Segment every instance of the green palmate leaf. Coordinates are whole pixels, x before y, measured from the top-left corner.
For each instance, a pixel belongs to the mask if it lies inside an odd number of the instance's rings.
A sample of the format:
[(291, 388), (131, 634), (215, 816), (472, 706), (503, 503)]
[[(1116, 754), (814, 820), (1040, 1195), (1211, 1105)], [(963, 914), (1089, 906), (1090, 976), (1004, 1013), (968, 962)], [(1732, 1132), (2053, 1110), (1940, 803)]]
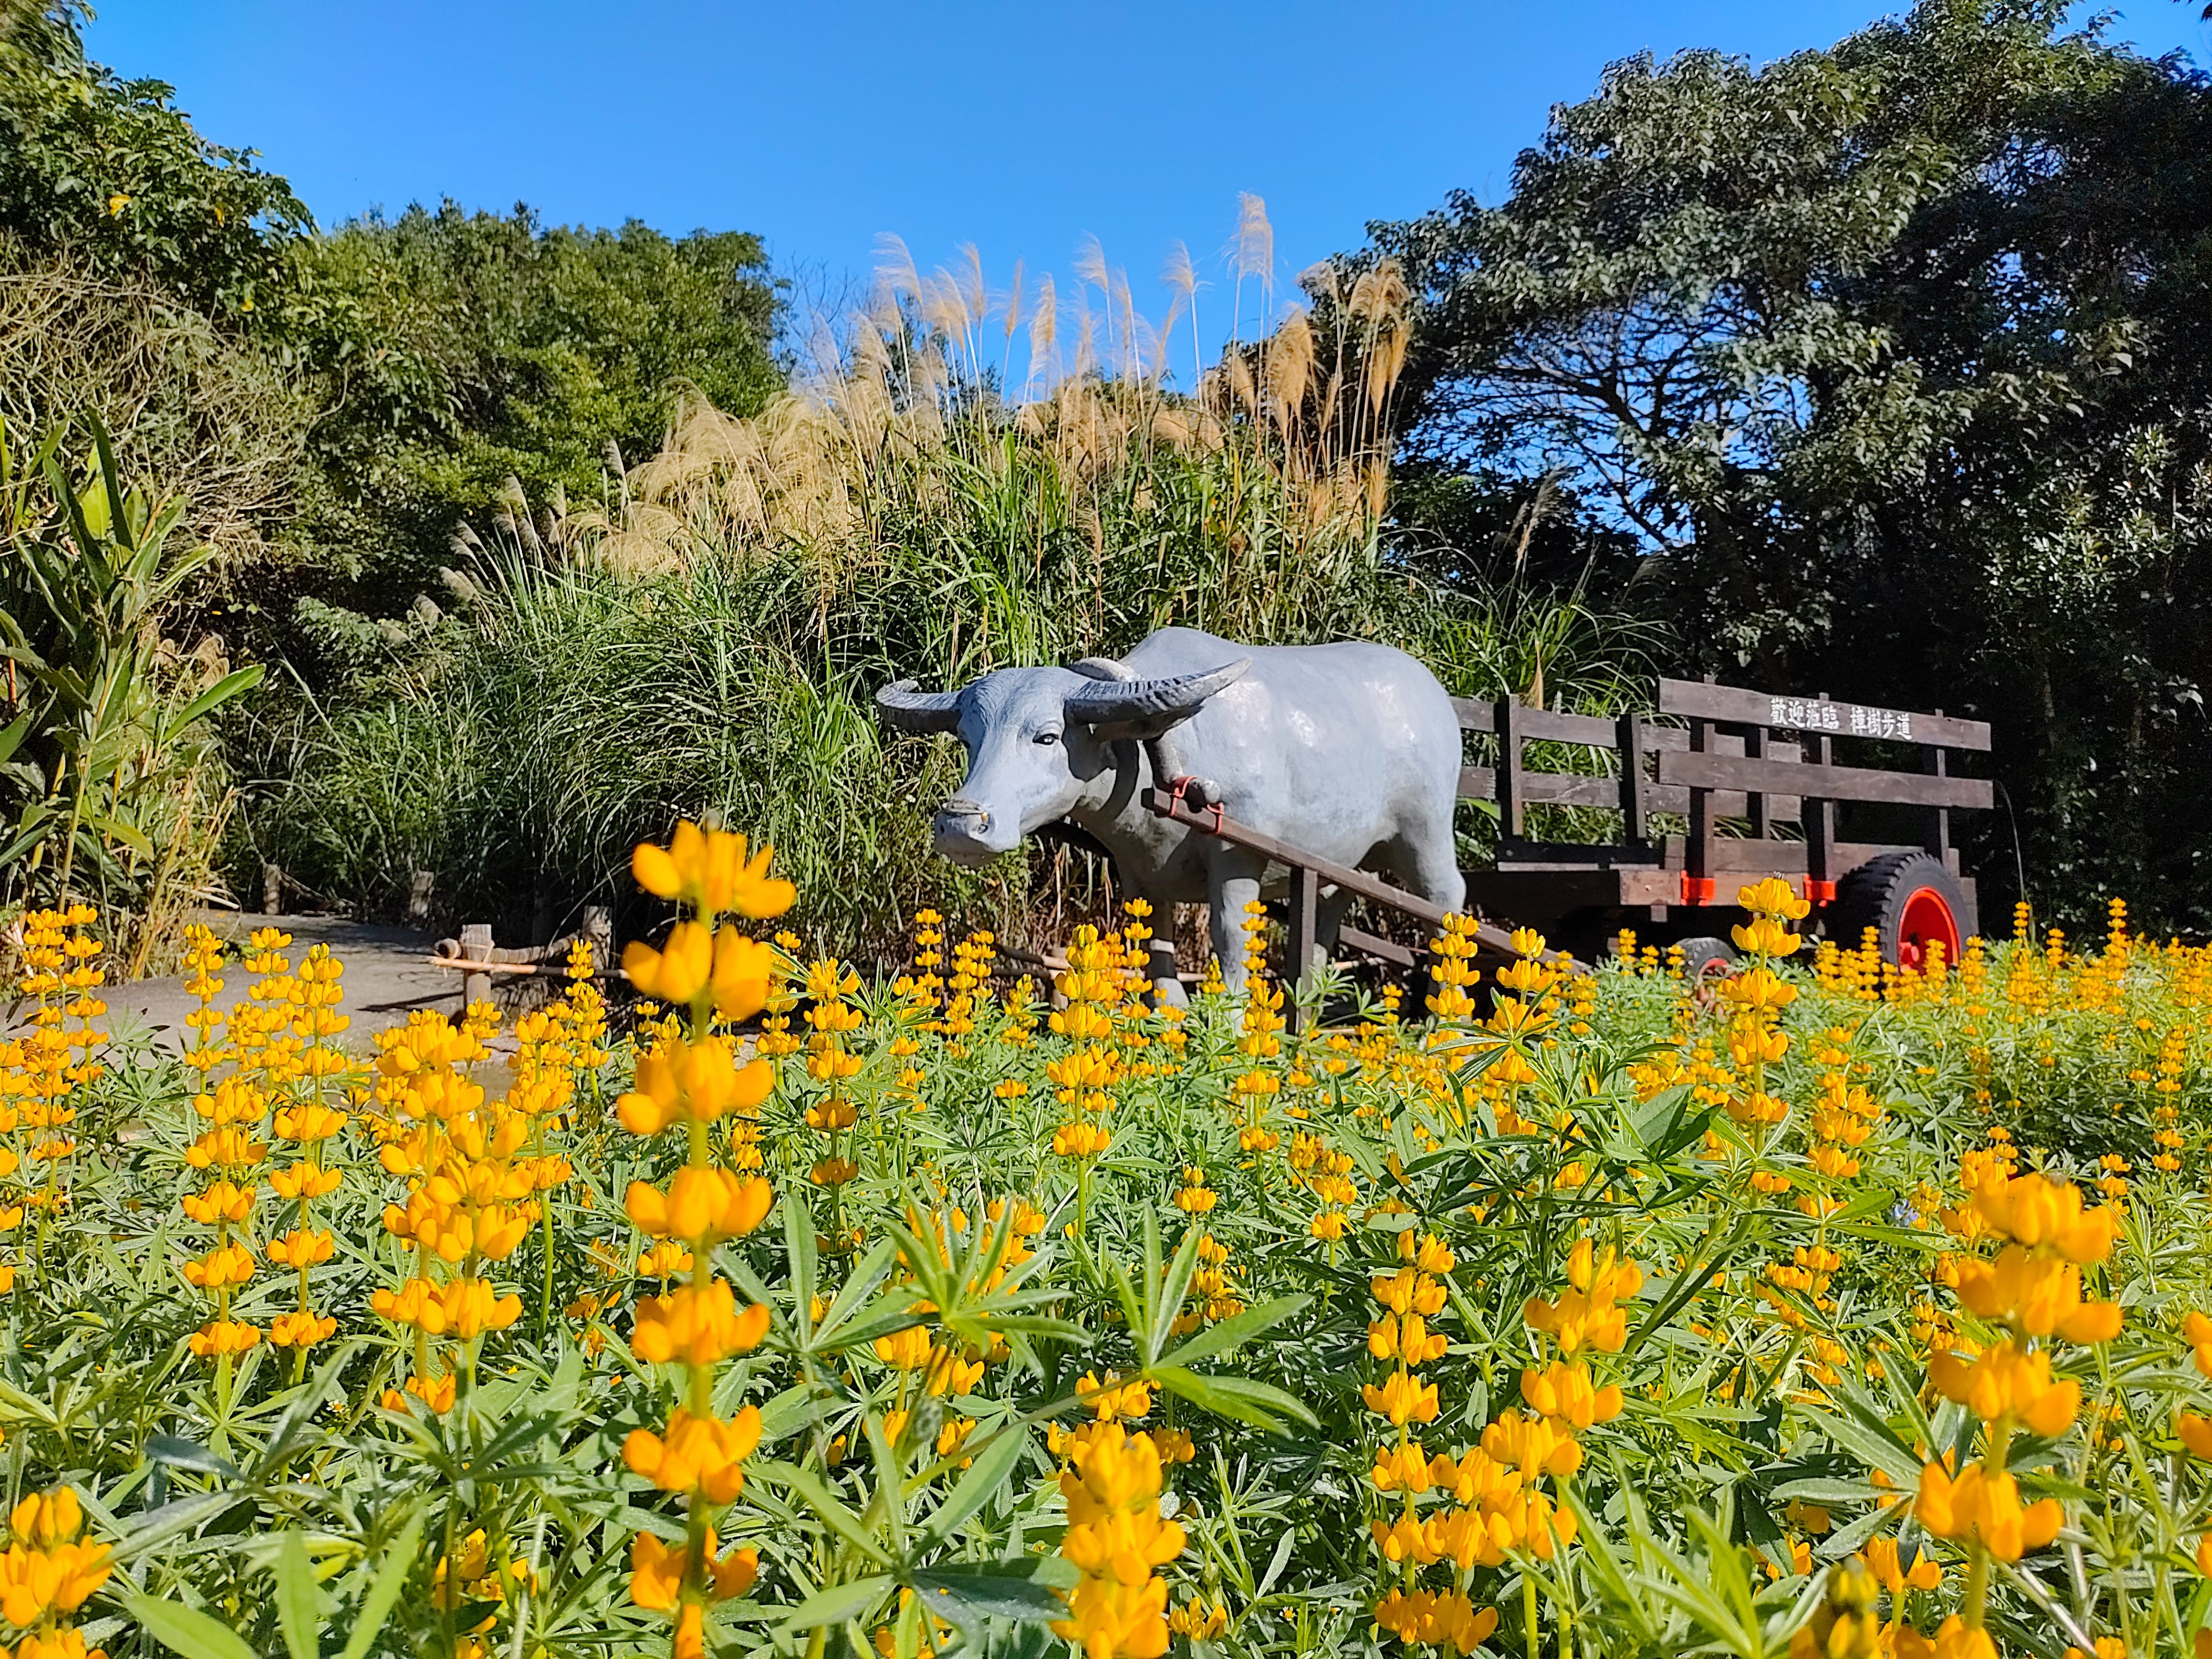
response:
[[(785, 1243), (790, 1273), (793, 1305), (793, 1318), (805, 1341), (811, 1342), (814, 1331), (811, 1308), (816, 1291), (817, 1278), (816, 1233), (814, 1218), (803, 1196), (787, 1193), (782, 1197)], [(763, 1294), (757, 1299), (768, 1300)]]
[(1074, 1575), (1058, 1557), (1041, 1557), (1030, 1563), (953, 1565), (918, 1571), (912, 1575), (912, 1585), (928, 1612), (957, 1626), (971, 1642), (976, 1639), (981, 1620), (990, 1616), (1018, 1622), (1045, 1622), (1066, 1617), (1067, 1603), (1054, 1589), (1071, 1583)]
[(1910, 1446), (1899, 1438), (1869, 1398), (1848, 1385), (1835, 1391), (1843, 1409), (1825, 1415), (1821, 1424), (1826, 1433), (1839, 1447), (1886, 1475), (1902, 1490), (1912, 1491), (1918, 1484), (1922, 1464)]
[(252, 1502), (248, 1493), (221, 1492), (179, 1498), (133, 1517), (138, 1524), (116, 1546), (113, 1559), (118, 1565), (126, 1563), (174, 1537), (216, 1524), (231, 1511)]
[(1146, 1211), (1148, 1286), (1158, 1285), (1146, 1332), (1145, 1363), (1158, 1364), (1173, 1338), (1175, 1321), (1181, 1316), (1196, 1267), (1200, 1229), (1188, 1228), (1163, 1278), (1157, 1268), (1157, 1224), (1148, 1206)]
[(262, 1659), (240, 1635), (206, 1613), (175, 1602), (128, 1593), (121, 1598), (131, 1614), (150, 1636), (184, 1659)]
[(1667, 1327), (1709, 1281), (1713, 1271), (1732, 1259), (1735, 1253), (1750, 1244), (1758, 1225), (1755, 1217), (1745, 1217), (1717, 1244), (1690, 1267), (1675, 1276), (1667, 1297), (1641, 1319), (1626, 1340), (1623, 1353), (1632, 1354), (1652, 1333)]
[[(920, 1321), (910, 1310), (915, 1297), (889, 1297), (871, 1305), (869, 1299), (891, 1272), (897, 1260), (898, 1246), (886, 1237), (879, 1241), (853, 1266), (845, 1282), (816, 1327), (817, 1341), (835, 1336), (836, 1347), (852, 1346)], [(866, 1305), (866, 1316), (850, 1329), (845, 1328)]]
[(787, 1488), (837, 1534), (872, 1561), (887, 1566), (892, 1559), (857, 1514), (829, 1491), (813, 1474), (790, 1464), (768, 1461), (751, 1467), (758, 1478)]
[(241, 1480), (245, 1478), (240, 1470), (228, 1460), (196, 1443), (169, 1435), (155, 1435), (148, 1439), (145, 1448), (147, 1456), (171, 1467), (220, 1475), (231, 1480)]
[(1205, 1328), (1157, 1362), (1165, 1365), (1183, 1366), (1227, 1352), (1302, 1311), (1314, 1298), (1305, 1295), (1295, 1295), (1269, 1300)]
[(803, 1384), (784, 1390), (760, 1405), (762, 1443), (773, 1444), (799, 1431), (813, 1419), (816, 1412), (815, 1390)]
[(974, 1462), (922, 1527), (917, 1541), (923, 1550), (947, 1540), (953, 1531), (991, 1500), (1005, 1485), (1013, 1470), (1018, 1466), (1029, 1445), (1028, 1431), (1018, 1426), (1010, 1426), (999, 1431), (975, 1456)]
[(1562, 1495), (1562, 1502), (1576, 1516), (1584, 1567), (1615, 1615), (1628, 1621), (1632, 1633), (1648, 1650), (1661, 1648), (1662, 1633), (1650, 1618), (1643, 1598), (1630, 1582), (1629, 1567), (1615, 1552), (1610, 1537), (1589, 1511), (1578, 1490), (1568, 1486)]

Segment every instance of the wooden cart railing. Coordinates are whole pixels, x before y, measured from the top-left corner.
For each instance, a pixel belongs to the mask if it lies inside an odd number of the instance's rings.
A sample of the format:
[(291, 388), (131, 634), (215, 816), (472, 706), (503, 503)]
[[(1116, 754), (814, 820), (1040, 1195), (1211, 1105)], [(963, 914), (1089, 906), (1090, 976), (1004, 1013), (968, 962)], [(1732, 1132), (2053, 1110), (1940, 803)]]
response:
[[(1835, 807), (1841, 802), (1920, 808), (1927, 814), (1921, 846), (1957, 873), (1949, 812), (1991, 805), (1994, 787), (1985, 779), (1950, 775), (1950, 750), (1987, 751), (1991, 731), (1982, 722), (1818, 697), (1780, 696), (1710, 683), (1660, 678), (1655, 712), (1602, 718), (1528, 707), (1512, 700), (1453, 700), (1463, 732), (1496, 739), (1496, 763), (1462, 769), (1459, 797), (1496, 805), (1499, 832), (1494, 866), (1468, 872), (1470, 907), (1486, 916), (1536, 921), (1579, 908), (1645, 907), (1658, 919), (1675, 906), (1733, 906), (1735, 885), (1772, 873), (1799, 877), (1814, 903), (1833, 901), (1839, 875), (1897, 845), (1836, 841)], [(1215, 807), (1193, 808), (1173, 789), (1154, 788), (1146, 801), (1152, 812), (1250, 849), (1290, 872), (1288, 960), (1311, 961), (1321, 887), (1334, 886), (1437, 927), (1444, 912), (1419, 896), (1254, 830)], [(1607, 809), (1620, 816), (1619, 838), (1593, 842), (1534, 842), (1526, 833), (1532, 805)], [(1923, 757), (1918, 773), (1836, 763), (1837, 738), (1918, 746)], [(1530, 743), (1564, 744), (1601, 751), (1597, 772), (1540, 772), (1527, 766)], [(1397, 943), (1347, 926), (1338, 935), (1346, 947), (1411, 968), (1418, 954)], [(1486, 922), (1474, 935), (1480, 946), (1510, 953), (1508, 932)], [(1660, 811), (1682, 817), (1686, 834), (1655, 836), (1650, 817)], [(1798, 838), (1775, 835), (1782, 823), (1800, 825)], [(1723, 819), (1742, 825), (1742, 834), (1722, 834)]]

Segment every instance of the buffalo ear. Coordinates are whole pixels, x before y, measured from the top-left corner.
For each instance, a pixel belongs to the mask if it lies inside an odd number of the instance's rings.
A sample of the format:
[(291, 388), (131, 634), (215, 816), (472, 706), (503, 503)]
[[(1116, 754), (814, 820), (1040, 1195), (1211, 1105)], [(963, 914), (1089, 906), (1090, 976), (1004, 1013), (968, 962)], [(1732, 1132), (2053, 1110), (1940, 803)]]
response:
[(878, 690), (875, 701), (885, 721), (900, 730), (921, 733), (957, 732), (959, 721), (959, 693), (949, 691), (930, 693), (920, 691), (915, 680), (902, 680)]
[(1110, 657), (1089, 656), (1067, 665), (1070, 671), (1094, 680), (1111, 682), (1129, 683), (1139, 679), (1137, 674), (1124, 663)]
[(1251, 659), (1245, 658), (1211, 671), (1172, 677), (1097, 682), (1068, 693), (1062, 702), (1066, 719), (1090, 726), (1097, 736), (1107, 738), (1149, 738), (1159, 736), (1196, 713), (1206, 700), (1241, 678), (1249, 669)]

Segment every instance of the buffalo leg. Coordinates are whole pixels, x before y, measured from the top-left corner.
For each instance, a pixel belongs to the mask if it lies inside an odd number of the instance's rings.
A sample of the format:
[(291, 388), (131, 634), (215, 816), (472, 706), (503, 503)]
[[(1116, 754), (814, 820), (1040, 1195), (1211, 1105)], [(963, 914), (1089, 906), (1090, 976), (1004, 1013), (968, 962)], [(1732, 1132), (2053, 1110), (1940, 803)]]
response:
[(1451, 912), (1462, 912), (1465, 904), (1465, 880), (1457, 863), (1456, 847), (1448, 819), (1440, 828), (1429, 833), (1402, 836), (1393, 847), (1390, 861), (1407, 886), (1422, 896)]
[(1335, 947), (1343, 921), (1356, 896), (1341, 888), (1330, 887), (1323, 890), (1317, 909), (1315, 965), (1325, 964)]
[(1247, 904), (1258, 900), (1263, 861), (1239, 848), (1218, 848), (1208, 871), (1210, 944), (1215, 958), (1219, 962), (1224, 985), (1231, 994), (1242, 995), (1246, 981), (1243, 924)]
[(1152, 918), (1157, 928), (1149, 944), (1148, 973), (1152, 988), (1152, 1000), (1154, 1007), (1185, 1007), (1188, 1001), (1177, 972), (1177, 919), (1174, 904), (1154, 902)]

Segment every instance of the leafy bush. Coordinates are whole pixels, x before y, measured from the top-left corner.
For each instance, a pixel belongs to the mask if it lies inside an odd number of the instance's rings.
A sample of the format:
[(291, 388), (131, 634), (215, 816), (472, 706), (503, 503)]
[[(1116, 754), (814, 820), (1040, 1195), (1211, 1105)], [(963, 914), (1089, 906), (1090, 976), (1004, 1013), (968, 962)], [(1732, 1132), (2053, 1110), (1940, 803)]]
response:
[(416, 204), (392, 220), (372, 215), (296, 246), (280, 331), (283, 353), (317, 377), (327, 400), (314, 430), (314, 451), (329, 487), (305, 515), (300, 532), (321, 545), (354, 605), (374, 615), (404, 605), (447, 558), (453, 530), (519, 487), (538, 497), (593, 489), (609, 454), (644, 455), (659, 446), (684, 395), (710, 397), (735, 413), (752, 413), (782, 381), (769, 353), (778, 301), (760, 240), (746, 234), (701, 232), (672, 240), (637, 222), (615, 230), (544, 226), (525, 207), (507, 216), (465, 212), (449, 201), (433, 212)]
[(252, 153), (210, 143), (172, 103), (173, 89), (155, 79), (124, 80), (84, 59), (78, 21), (87, 9), (73, 0), (0, 0), (0, 228), (40, 257), (65, 250), (82, 273), (108, 279), (148, 278), (210, 316), (237, 319), (267, 305), (288, 286), (285, 246), (310, 226), (310, 216), (282, 177), (261, 170)]

